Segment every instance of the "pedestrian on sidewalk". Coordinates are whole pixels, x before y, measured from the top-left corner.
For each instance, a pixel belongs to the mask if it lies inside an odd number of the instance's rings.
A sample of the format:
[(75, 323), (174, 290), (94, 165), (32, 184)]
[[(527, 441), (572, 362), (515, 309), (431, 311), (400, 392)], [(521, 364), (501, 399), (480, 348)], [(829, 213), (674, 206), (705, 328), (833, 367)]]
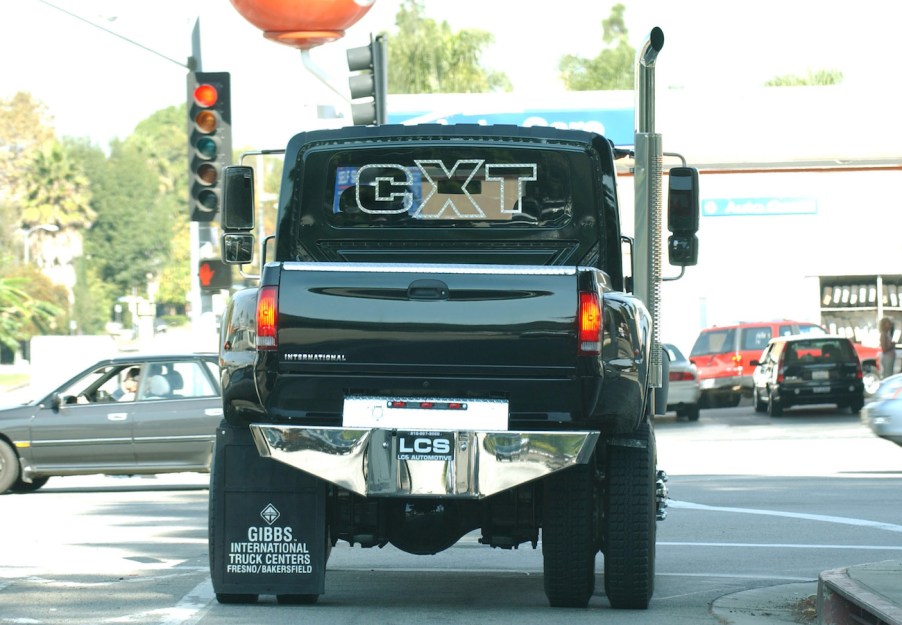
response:
[(884, 317), (879, 321), (881, 355), (880, 362), (881, 377), (886, 378), (894, 373), (895, 360), (894, 324), (890, 317)]

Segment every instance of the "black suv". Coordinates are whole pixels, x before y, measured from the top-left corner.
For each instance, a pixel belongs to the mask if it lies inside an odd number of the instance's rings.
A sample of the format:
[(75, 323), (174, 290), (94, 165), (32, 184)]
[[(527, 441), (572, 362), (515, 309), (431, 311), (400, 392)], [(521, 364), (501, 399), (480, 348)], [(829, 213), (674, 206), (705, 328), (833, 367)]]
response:
[(771, 339), (758, 361), (751, 361), (756, 367), (753, 376), (753, 401), (756, 411), (778, 416), (787, 408), (794, 405), (835, 404), (840, 408), (849, 408), (854, 415), (864, 406), (864, 396), (862, 366), (851, 341), (841, 336), (787, 336)]

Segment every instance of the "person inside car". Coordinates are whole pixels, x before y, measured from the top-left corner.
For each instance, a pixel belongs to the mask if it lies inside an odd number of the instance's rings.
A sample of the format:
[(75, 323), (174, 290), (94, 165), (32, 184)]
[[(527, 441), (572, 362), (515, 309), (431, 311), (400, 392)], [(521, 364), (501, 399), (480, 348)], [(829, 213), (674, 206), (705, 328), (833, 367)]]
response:
[(121, 388), (117, 393), (116, 400), (121, 402), (126, 401), (134, 401), (136, 398), (136, 394), (138, 387), (138, 378), (140, 370), (138, 367), (133, 367), (128, 370), (125, 378), (121, 384)]

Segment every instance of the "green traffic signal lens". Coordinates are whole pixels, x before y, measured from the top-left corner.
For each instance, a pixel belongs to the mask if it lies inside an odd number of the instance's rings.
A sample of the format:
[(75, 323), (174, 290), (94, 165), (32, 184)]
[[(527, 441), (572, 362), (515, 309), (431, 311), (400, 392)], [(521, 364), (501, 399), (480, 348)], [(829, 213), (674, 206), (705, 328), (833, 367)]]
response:
[(212, 160), (216, 158), (217, 154), (217, 144), (211, 137), (202, 137), (196, 142), (195, 146), (197, 154), (202, 158), (208, 160)]
[(209, 163), (204, 163), (197, 168), (196, 173), (197, 177), (203, 184), (212, 186), (216, 184), (218, 180), (218, 171), (216, 167)]
[(204, 190), (198, 194), (197, 198), (198, 202), (205, 210), (212, 211), (216, 211), (218, 208), (218, 199), (215, 192), (211, 190)]

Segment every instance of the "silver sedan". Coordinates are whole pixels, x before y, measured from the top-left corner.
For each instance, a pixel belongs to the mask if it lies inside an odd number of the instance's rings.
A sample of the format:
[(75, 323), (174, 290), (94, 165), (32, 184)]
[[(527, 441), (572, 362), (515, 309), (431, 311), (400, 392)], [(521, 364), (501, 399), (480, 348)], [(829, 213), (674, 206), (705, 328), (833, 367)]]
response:
[(128, 475), (180, 472), (209, 472), (216, 429), (222, 417), (217, 358), (208, 354), (150, 356), (130, 355), (100, 361), (34, 400), (18, 406), (0, 410), (0, 492), (31, 492), (43, 486), (51, 476), (99, 474)]
[(861, 412), (861, 421), (872, 430), (874, 434), (902, 446), (902, 374), (896, 374), (883, 380), (873, 397), (864, 407)]
[(669, 362), (669, 370), (667, 410), (676, 412), (678, 417), (691, 421), (699, 420), (700, 382), (696, 365), (689, 361), (675, 345), (666, 343), (662, 345)]

